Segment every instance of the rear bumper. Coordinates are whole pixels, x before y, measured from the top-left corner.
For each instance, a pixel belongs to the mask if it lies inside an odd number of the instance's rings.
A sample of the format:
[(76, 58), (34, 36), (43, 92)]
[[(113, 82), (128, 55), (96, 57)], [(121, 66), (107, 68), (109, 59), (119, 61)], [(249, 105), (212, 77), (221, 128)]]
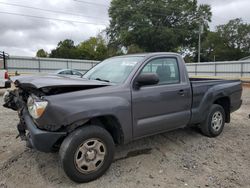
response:
[(241, 107), (242, 103), (242, 100), (239, 100), (239, 102), (235, 103), (232, 105), (231, 104), (230, 111), (231, 113), (237, 110)]
[[(49, 152), (53, 151), (54, 147), (54, 146), (57, 142), (58, 141), (66, 136), (66, 132), (55, 132), (45, 131), (38, 128), (37, 128), (32, 119), (28, 113), (28, 112), (25, 108), (22, 113), (22, 118), (24, 122), (18, 125), (22, 127), (21, 128), (19, 127), (18, 129), (21, 136), (21, 138), (25, 136), (26, 140), (31, 147), (37, 150), (44, 152)], [(25, 132), (28, 131), (28, 133)]]

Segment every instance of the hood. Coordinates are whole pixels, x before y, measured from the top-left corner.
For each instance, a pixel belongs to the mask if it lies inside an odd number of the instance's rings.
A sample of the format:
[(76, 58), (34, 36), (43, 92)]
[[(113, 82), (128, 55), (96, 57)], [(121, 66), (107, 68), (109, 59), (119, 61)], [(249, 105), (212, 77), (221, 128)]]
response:
[(20, 87), (24, 89), (38, 89), (44, 91), (48, 91), (61, 89), (59, 93), (88, 89), (92, 89), (95, 88), (109, 86), (114, 84), (95, 80), (89, 80), (82, 78), (72, 78), (60, 76), (52, 75), (48, 75), (50, 76), (20, 76), (14, 77), (11, 79), (15, 84), (16, 87)]

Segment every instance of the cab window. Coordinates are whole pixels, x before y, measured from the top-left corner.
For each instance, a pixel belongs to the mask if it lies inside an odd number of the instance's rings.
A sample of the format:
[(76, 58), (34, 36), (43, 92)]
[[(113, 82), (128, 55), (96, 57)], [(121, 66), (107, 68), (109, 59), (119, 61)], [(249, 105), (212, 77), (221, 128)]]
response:
[(180, 81), (180, 77), (179, 72), (178, 63), (176, 58), (158, 58), (151, 61), (143, 68), (142, 73), (155, 73), (157, 74), (159, 78), (159, 82), (158, 85), (167, 84), (172, 84), (179, 83)]

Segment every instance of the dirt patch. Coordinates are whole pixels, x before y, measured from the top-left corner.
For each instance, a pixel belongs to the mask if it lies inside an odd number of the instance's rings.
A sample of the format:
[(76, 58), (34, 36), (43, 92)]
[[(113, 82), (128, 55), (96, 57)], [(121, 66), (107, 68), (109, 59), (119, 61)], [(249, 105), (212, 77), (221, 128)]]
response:
[(250, 138), (250, 89), (245, 88), (243, 94), (243, 107), (232, 115), (232, 122), (226, 125), (225, 129), (222, 135), (213, 139), (202, 136), (196, 129), (186, 128), (136, 141), (127, 145), (116, 148), (116, 157), (111, 167), (104, 176), (97, 180), (87, 184), (77, 184), (69, 180), (62, 170), (58, 162), (58, 153), (47, 154), (39, 152), (26, 148), (24, 143), (15, 138), (17, 134), (16, 127), (18, 120), (16, 113), (10, 110), (0, 107), (0, 125), (1, 129), (0, 136), (0, 187), (107, 187), (210, 187), (249, 187), (250, 183), (250, 152), (249, 148)]

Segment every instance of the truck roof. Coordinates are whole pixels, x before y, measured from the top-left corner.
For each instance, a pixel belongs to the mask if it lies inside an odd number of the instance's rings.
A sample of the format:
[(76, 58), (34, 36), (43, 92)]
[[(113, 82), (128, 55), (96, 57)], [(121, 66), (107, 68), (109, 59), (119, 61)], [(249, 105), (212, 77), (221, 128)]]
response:
[(143, 53), (131, 54), (119, 56), (115, 56), (118, 57), (137, 57), (139, 56), (147, 58), (155, 56), (164, 55), (169, 55), (180, 56), (180, 54), (171, 52), (153, 52), (151, 53)]

